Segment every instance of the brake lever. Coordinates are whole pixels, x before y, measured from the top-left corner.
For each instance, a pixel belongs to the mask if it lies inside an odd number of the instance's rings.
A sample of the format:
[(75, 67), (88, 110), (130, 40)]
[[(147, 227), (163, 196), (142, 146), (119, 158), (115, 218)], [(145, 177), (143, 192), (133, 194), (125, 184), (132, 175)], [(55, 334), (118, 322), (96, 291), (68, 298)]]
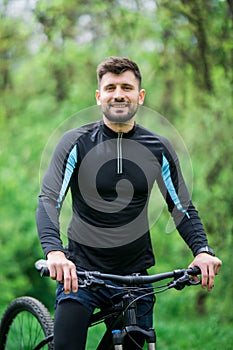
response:
[(202, 282), (200, 280), (196, 281), (192, 280), (194, 279), (189, 278), (189, 282), (188, 286), (193, 285), (193, 286), (198, 285)]
[(105, 282), (102, 280), (95, 277), (94, 277), (88, 273), (87, 272), (85, 279), (79, 277), (79, 282), (81, 282), (81, 284), (79, 284), (79, 287), (84, 288), (91, 288), (92, 291), (97, 291), (97, 290), (105, 285)]
[(178, 290), (182, 290), (185, 286), (192, 286), (200, 284), (200, 281), (195, 281), (192, 279), (190, 277), (186, 272), (182, 277), (179, 278), (174, 280), (168, 284), (169, 289), (172, 288), (174, 288)]

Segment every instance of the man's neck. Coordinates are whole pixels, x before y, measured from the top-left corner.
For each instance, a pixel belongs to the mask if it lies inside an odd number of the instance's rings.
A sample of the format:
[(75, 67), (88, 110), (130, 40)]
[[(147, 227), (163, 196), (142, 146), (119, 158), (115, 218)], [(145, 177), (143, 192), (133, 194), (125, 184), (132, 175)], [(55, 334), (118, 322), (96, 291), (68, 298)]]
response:
[(135, 122), (134, 118), (133, 118), (128, 121), (124, 123), (118, 123), (109, 121), (105, 116), (103, 116), (103, 120), (105, 125), (112, 130), (117, 133), (127, 133), (131, 130), (133, 129)]

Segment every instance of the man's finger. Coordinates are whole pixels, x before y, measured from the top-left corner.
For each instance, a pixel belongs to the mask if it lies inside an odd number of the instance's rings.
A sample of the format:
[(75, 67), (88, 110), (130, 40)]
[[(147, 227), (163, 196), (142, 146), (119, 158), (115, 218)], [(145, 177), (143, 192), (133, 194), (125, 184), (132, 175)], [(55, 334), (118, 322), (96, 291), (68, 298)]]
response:
[(75, 294), (78, 290), (78, 280), (75, 266), (74, 268), (71, 269), (71, 273), (72, 285), (72, 290)]
[(214, 268), (211, 264), (208, 268), (208, 290), (210, 291), (214, 286), (214, 279), (215, 275)]
[(220, 272), (221, 267), (222, 265), (222, 261), (218, 259), (217, 265), (216, 263), (214, 267), (215, 269), (215, 275), (219, 274)]
[(205, 288), (207, 287), (208, 283), (208, 272), (207, 267), (203, 267), (201, 268), (202, 276), (202, 287)]
[(55, 265), (53, 264), (48, 264), (49, 274), (50, 278), (56, 280), (57, 278), (57, 269)]
[(64, 275), (63, 279), (64, 287), (64, 292), (65, 294), (69, 294), (71, 290), (71, 276), (69, 267), (65, 267), (63, 271)]
[(64, 274), (63, 275), (63, 270), (62, 266), (58, 266), (60, 265), (56, 266), (56, 280), (59, 282), (63, 282)]

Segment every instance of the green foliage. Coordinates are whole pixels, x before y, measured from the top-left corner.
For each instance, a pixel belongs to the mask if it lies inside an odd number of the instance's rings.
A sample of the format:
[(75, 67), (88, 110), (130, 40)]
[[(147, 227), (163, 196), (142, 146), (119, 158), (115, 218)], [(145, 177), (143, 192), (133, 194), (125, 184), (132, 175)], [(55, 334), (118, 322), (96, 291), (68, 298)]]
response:
[[(41, 281), (33, 267), (34, 261), (43, 256), (36, 233), (35, 213), (40, 185), (40, 162), (45, 145), (53, 132), (65, 119), (87, 107), (95, 105), (96, 65), (105, 57), (111, 55), (127, 56), (137, 61), (143, 72), (143, 84), (147, 91), (146, 106), (163, 113), (181, 134), (190, 153), (194, 175), (193, 199), (199, 210), (209, 236), (209, 241), (223, 261), (222, 273), (217, 279), (214, 293), (206, 298), (207, 315), (214, 309), (218, 322), (232, 321), (232, 298), (233, 282), (231, 264), (233, 227), (232, 222), (232, 165), (231, 152), (233, 148), (232, 133), (232, 24), (228, 2), (215, 0), (199, 0), (194, 2), (181, 0), (171, 1), (86, 1), (38, 0), (34, 9), (29, 9), (29, 2), (24, 1), (27, 11), (16, 10), (13, 15), (9, 9), (18, 1), (10, 0), (0, 4), (0, 56), (0, 127), (1, 131), (0, 160), (1, 167), (0, 178), (0, 205), (1, 287), (0, 304), (5, 305), (14, 297), (25, 294), (36, 296), (52, 308), (54, 296), (54, 285), (48, 280)], [(153, 241), (158, 263), (156, 271), (185, 266), (191, 261), (192, 256), (176, 232), (164, 234), (168, 219), (167, 213), (163, 213), (153, 229)], [(190, 313), (195, 313), (195, 305), (181, 302), (173, 303), (161, 326), (165, 330), (167, 319), (187, 307)], [(196, 300), (196, 291), (191, 291), (191, 297)], [(198, 333), (198, 322), (196, 321), (194, 335)], [(188, 335), (189, 342), (193, 342), (193, 335)], [(200, 344), (192, 349), (203, 348)], [(209, 339), (215, 335), (209, 333)]]

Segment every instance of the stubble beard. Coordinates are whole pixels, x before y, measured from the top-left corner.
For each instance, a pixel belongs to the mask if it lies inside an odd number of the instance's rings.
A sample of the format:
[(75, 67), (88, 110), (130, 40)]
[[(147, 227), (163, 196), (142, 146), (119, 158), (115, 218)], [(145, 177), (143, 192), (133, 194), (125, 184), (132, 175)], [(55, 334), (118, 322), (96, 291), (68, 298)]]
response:
[[(128, 106), (121, 109), (121, 108), (112, 107), (112, 104), (110, 103), (106, 103), (108, 104), (102, 105), (102, 111), (104, 115), (111, 123), (115, 123), (119, 124), (124, 123), (124, 124), (130, 121), (135, 115), (138, 109), (138, 105), (136, 102), (135, 104), (129, 103), (123, 103), (127, 105)], [(113, 111), (112, 110), (113, 108), (117, 109)], [(128, 111), (125, 111), (126, 108), (128, 108)]]

